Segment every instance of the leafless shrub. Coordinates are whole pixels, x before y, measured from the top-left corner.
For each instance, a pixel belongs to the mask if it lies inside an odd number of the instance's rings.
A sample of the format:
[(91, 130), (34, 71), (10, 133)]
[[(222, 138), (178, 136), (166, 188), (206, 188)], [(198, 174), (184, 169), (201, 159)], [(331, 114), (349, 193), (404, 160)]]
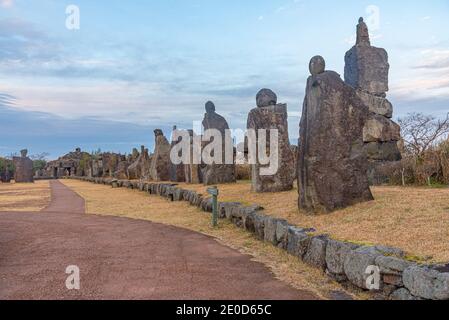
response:
[(419, 158), (427, 151), (431, 148), (434, 147), (443, 140), (446, 139), (449, 133), (449, 112), (444, 119), (436, 119), (434, 116), (426, 115), (419, 113), (412, 113), (403, 118), (399, 119), (398, 122), (401, 127), (403, 140), (404, 139), (406, 151)]

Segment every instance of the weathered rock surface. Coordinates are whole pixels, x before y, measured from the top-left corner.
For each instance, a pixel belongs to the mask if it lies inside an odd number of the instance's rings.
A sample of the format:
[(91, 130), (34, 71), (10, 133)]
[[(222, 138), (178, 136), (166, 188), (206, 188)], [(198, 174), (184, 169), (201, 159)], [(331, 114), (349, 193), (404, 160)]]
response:
[(307, 252), (309, 246), (312, 238), (302, 229), (300, 228), (290, 226), (287, 230), (287, 235), (286, 240), (287, 242), (285, 247), (286, 247), (287, 252), (302, 259)]
[(277, 221), (276, 232), (276, 237), (277, 245), (283, 248), (285, 248), (285, 246), (287, 242), (288, 229), (290, 225), (288, 223), (286, 220), (279, 220)]
[(400, 141), (400, 126), (391, 120), (379, 115), (371, 115), (367, 121), (363, 130), (363, 139), (365, 143), (376, 142), (381, 142)]
[(116, 169), (114, 173), (113, 172), (113, 177), (114, 177), (120, 180), (123, 180), (128, 178), (127, 171), (129, 164), (126, 158), (126, 156), (122, 155), (119, 156), (119, 161)]
[(314, 76), (323, 73), (325, 70), (326, 64), (324, 58), (320, 56), (314, 56), (310, 61), (309, 65), (309, 69), (310, 73)]
[(257, 96), (257, 107), (249, 112), (247, 123), (247, 128), (252, 129), (256, 131), (257, 141), (259, 141), (258, 130), (262, 129), (266, 130), (267, 142), (267, 150), (270, 150), (271, 143), (269, 130), (278, 130), (278, 169), (276, 173), (272, 175), (261, 175), (261, 169), (269, 166), (260, 164), (258, 157), (257, 158), (256, 164), (252, 164), (252, 187), (254, 192), (278, 192), (291, 190), (293, 187), (293, 177), (292, 173), (294, 162), (294, 155), (290, 146), (288, 130), (288, 121), (287, 106), (284, 104), (277, 104), (277, 98), (274, 92), (268, 89), (262, 89)]
[(393, 256), (380, 256), (376, 258), (375, 263), (379, 267), (382, 274), (398, 275), (402, 274), (402, 273), (405, 269), (414, 265), (413, 263)]
[(385, 49), (373, 47), (370, 42), (368, 29), (362, 18), (361, 18), (357, 27), (357, 36), (356, 45), (347, 52), (345, 58), (345, 81), (355, 89), (360, 89), (378, 96), (383, 96), (389, 90), (388, 85), (388, 76), (390, 66), (388, 62), (388, 55)]
[[(222, 152), (221, 163), (214, 162), (213, 164), (205, 165), (202, 171), (202, 180), (205, 185), (211, 185), (223, 183), (231, 183), (236, 182), (235, 169), (234, 163), (230, 164), (226, 164), (226, 152), (234, 152), (226, 149), (226, 141), (233, 141), (230, 135), (229, 126), (225, 118), (215, 112), (215, 105), (210, 101), (206, 103), (206, 112), (202, 124), (205, 131), (211, 129), (218, 130), (221, 134), (222, 139), (221, 143), (222, 147)], [(216, 143), (215, 140), (209, 143)], [(232, 160), (234, 157), (232, 153)]]
[(362, 247), (347, 253), (346, 258), (344, 264), (344, 270), (347, 277), (353, 284), (360, 288), (368, 289), (366, 283), (369, 274), (366, 273), (368, 266), (375, 266), (375, 259), (383, 254), (374, 247)]
[(27, 150), (22, 150), (21, 152), (21, 156), (19, 157), (13, 157), (13, 161), (15, 169), (14, 172), (14, 179), (16, 183), (33, 183), (34, 181), (33, 161), (29, 158), (27, 156)]
[(445, 300), (449, 299), (449, 273), (443, 273), (424, 267), (416, 266), (412, 266), (404, 270), (403, 275), (403, 282), (405, 286), (410, 292), (412, 295), (426, 299), (435, 300)]
[(170, 177), (169, 175), (169, 171), (170, 155), (171, 145), (168, 141), (164, 136), (162, 130), (158, 129), (154, 131), (155, 135), (155, 149), (154, 153), (152, 157), (150, 168), (150, 176), (152, 180), (157, 181), (168, 181)]
[(261, 89), (258, 93), (256, 97), (256, 103), (257, 107), (261, 108), (264, 107), (272, 106), (277, 104), (277, 96), (272, 90), (268, 89)]
[(387, 118), (392, 118), (393, 114), (393, 106), (390, 101), (385, 98), (377, 96), (361, 90), (357, 90), (357, 94), (364, 104), (368, 106), (370, 112), (379, 115), (383, 116)]
[(346, 54), (345, 59), (346, 63), (345, 68), (345, 81), (354, 88), (363, 90), (379, 96), (383, 96), (389, 90), (388, 83), (389, 66), (388, 59), (388, 55), (385, 49), (368, 46), (362, 46), (356, 45)]
[(148, 153), (148, 149), (147, 149), (143, 146), (142, 145), (141, 150), (141, 151), (139, 155), (133, 164), (132, 164), (127, 168), (128, 172), (128, 175), (129, 179), (149, 179), (150, 177), (150, 170), (151, 162), (150, 157)]
[(357, 249), (358, 245), (343, 242), (334, 240), (329, 240), (327, 244), (326, 251), (326, 262), (328, 270), (331, 274), (339, 276), (344, 276), (344, 263), (348, 254), (353, 250)]
[(363, 141), (363, 128), (368, 116), (368, 109), (356, 95), (354, 90), (342, 81), (339, 75), (331, 70), (308, 78), (300, 129), (300, 146), (298, 164), (298, 175), (299, 207), (309, 212), (329, 212), (361, 202), (373, 200), (367, 177), (367, 159)]
[[(171, 160), (169, 163), (169, 169), (170, 181), (175, 182), (186, 182), (185, 171), (185, 167), (184, 169), (185, 164), (174, 164)], [(172, 139), (171, 146), (171, 150), (181, 141), (181, 137), (179, 137), (178, 141), (176, 141)], [(175, 125), (173, 128), (173, 133), (177, 132), (177, 128)]]
[[(345, 58), (345, 82), (355, 89), (356, 89), (357, 95), (368, 108), (371, 113), (368, 120), (365, 125), (363, 137), (368, 153), (368, 159), (371, 161), (396, 161), (401, 159), (401, 154), (398, 148), (392, 148), (394, 142), (400, 141), (400, 127), (391, 120), (393, 113), (393, 106), (386, 98), (386, 94), (389, 90), (388, 83), (389, 70), (388, 55), (384, 49), (375, 47), (370, 44), (368, 28), (361, 18), (357, 27), (357, 40), (356, 45), (347, 52)], [(379, 146), (384, 143), (388, 144), (387, 151), (385, 146)], [(380, 144), (375, 148), (374, 143)]]
[(326, 249), (328, 241), (329, 240), (327, 236), (318, 236), (312, 238), (309, 245), (306, 253), (304, 257), (304, 261), (309, 264), (316, 267), (321, 269), (324, 271), (326, 268)]
[(404, 288), (400, 288), (391, 294), (390, 299), (393, 300), (399, 301), (416, 300), (421, 300), (418, 298), (413, 296), (410, 292), (410, 291)]
[(365, 143), (365, 148), (367, 155), (368, 159), (375, 161), (398, 161), (402, 158), (398, 147), (398, 143), (395, 141), (391, 141), (387, 142), (380, 143), (376, 142)]
[(202, 179), (199, 164), (195, 164), (194, 161), (194, 152), (196, 151), (194, 147), (194, 141), (197, 137), (194, 132), (193, 130), (189, 130), (190, 142), (190, 156), (189, 163), (185, 164), (184, 165), (185, 179), (187, 183), (196, 184), (202, 183)]

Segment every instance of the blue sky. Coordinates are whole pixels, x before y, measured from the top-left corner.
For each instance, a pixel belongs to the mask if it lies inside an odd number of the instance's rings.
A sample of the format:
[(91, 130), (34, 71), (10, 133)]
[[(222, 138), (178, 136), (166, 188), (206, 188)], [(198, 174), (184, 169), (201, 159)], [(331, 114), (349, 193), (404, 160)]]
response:
[[(371, 29), (372, 45), (388, 49), (391, 65), (389, 98), (395, 106), (395, 118), (411, 112), (422, 112), (439, 116), (449, 112), (449, 1), (371, 1), (349, 0), (341, 1), (261, 0), (127, 0), (0, 0), (0, 154), (7, 155), (26, 147), (33, 153), (48, 152), (54, 158), (78, 146), (89, 151), (97, 149), (126, 152), (141, 144), (153, 147), (153, 128), (162, 128), (167, 134), (173, 125), (186, 128), (191, 127), (193, 121), (201, 121), (206, 100), (214, 100), (219, 113), (225, 116), (233, 128), (244, 128), (248, 112), (255, 104), (257, 90), (266, 87), (273, 89), (278, 95), (280, 102), (288, 103), (291, 140), (296, 140), (310, 57), (319, 54), (325, 57), (328, 69), (343, 73), (345, 52), (355, 43), (355, 26), (359, 17), (364, 15)], [(80, 9), (80, 30), (68, 30), (65, 25), (66, 7), (75, 3)]]

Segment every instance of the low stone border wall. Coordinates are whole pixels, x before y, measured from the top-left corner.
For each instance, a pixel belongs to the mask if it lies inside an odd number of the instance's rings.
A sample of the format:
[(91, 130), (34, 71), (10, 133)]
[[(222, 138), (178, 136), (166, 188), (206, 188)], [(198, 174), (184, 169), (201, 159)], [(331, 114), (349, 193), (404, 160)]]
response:
[[(259, 240), (268, 242), (285, 250), (290, 254), (297, 257), (306, 263), (322, 270), (331, 278), (348, 287), (371, 291), (379, 298), (398, 300), (449, 300), (449, 267), (441, 265), (423, 266), (406, 260), (404, 252), (400, 249), (383, 246), (366, 246), (335, 240), (326, 235), (315, 235), (313, 229), (305, 229), (291, 225), (285, 220), (274, 218), (261, 213), (262, 208), (257, 206), (246, 207), (240, 203), (219, 202), (219, 215), (221, 219), (228, 219), (238, 227), (254, 234)], [(180, 188), (175, 184), (157, 183), (82, 177), (75, 179), (118, 187), (138, 190), (166, 198), (171, 201), (186, 201), (206, 212), (212, 212), (212, 199), (197, 192)], [(378, 285), (378, 289), (368, 288), (371, 284)]]

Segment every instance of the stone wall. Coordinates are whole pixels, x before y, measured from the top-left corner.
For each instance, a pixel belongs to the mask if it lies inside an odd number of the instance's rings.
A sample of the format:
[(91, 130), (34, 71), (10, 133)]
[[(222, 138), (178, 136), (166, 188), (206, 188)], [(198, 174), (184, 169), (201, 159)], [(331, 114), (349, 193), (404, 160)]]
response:
[[(254, 234), (259, 240), (271, 243), (308, 264), (321, 270), (334, 280), (350, 288), (361, 290), (367, 290), (367, 268), (371, 266), (378, 268), (380, 275), (380, 290), (372, 290), (373, 298), (381, 298), (395, 300), (449, 300), (449, 265), (421, 265), (405, 259), (405, 253), (401, 250), (396, 248), (383, 246), (367, 246), (336, 240), (326, 235), (317, 235), (314, 229), (301, 228), (290, 224), (285, 220), (274, 218), (262, 212), (263, 208), (259, 206), (245, 206), (237, 202), (219, 202), (219, 215), (221, 219), (228, 219), (238, 227)], [(78, 179), (99, 184), (111, 185), (118, 187), (138, 190), (166, 198), (170, 201), (184, 201), (206, 212), (212, 212), (212, 199), (208, 196), (193, 191), (180, 188), (176, 184), (156, 183), (83, 177)]]

